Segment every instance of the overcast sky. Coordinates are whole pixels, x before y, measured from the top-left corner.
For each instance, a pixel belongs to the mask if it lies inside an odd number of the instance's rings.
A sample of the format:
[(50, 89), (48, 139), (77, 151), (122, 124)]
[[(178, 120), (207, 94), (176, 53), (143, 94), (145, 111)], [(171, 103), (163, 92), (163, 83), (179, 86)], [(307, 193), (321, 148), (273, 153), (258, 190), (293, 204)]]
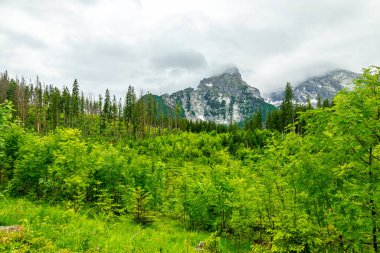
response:
[(371, 65), (380, 65), (380, 0), (233, 0), (106, 0), (0, 0), (0, 72), (7, 70), (11, 76), (35, 80), (37, 74), (45, 84), (66, 85), (70, 87), (76, 77), (81, 89), (94, 95), (104, 92), (107, 87), (115, 94), (124, 94), (130, 84), (138, 91), (160, 94), (173, 92), (188, 87), (196, 87), (201, 79), (219, 72), (227, 66), (234, 65), (238, 67), (245, 81), (264, 92), (282, 89), (288, 80), (294, 85), (307, 77), (338, 68), (360, 72), (362, 68)]

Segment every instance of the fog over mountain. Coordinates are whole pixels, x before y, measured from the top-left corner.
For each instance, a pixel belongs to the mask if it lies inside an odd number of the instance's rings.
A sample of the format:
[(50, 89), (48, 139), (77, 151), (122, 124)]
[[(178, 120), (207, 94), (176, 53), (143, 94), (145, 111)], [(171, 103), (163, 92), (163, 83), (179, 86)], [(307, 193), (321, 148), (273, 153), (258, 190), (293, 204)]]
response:
[[(293, 93), (294, 101), (299, 104), (306, 105), (309, 100), (313, 107), (317, 105), (319, 98), (321, 102), (327, 99), (331, 102), (338, 92), (344, 88), (349, 90), (353, 88), (355, 79), (359, 78), (360, 74), (345, 70), (334, 70), (324, 74), (320, 75), (309, 78), (294, 86), (293, 87)], [(279, 106), (284, 98), (284, 91), (280, 91), (276, 92), (273, 92), (266, 96), (266, 101), (274, 105)]]
[(82, 90), (95, 95), (103, 93), (106, 87), (123, 97), (129, 85), (133, 85), (139, 91), (159, 94), (170, 93), (189, 87), (196, 88), (201, 78), (213, 76), (226, 66), (236, 65), (247, 83), (251, 83), (263, 93), (282, 90), (287, 81), (295, 84), (313, 76), (320, 75), (335, 69), (345, 69), (356, 72), (370, 65), (379, 65), (380, 19), (378, 13), (380, 2), (376, 0), (361, 1), (357, 0), (281, 1), (238, 0), (233, 2), (225, 0), (186, 0), (182, 1), (166, 0), (159, 1), (149, 0), (94, 0), (68, 1), (2, 0), (0, 4), (0, 71), (8, 70), (10, 75), (35, 80), (37, 75), (47, 84), (53, 83), (58, 86), (70, 85), (76, 77)]

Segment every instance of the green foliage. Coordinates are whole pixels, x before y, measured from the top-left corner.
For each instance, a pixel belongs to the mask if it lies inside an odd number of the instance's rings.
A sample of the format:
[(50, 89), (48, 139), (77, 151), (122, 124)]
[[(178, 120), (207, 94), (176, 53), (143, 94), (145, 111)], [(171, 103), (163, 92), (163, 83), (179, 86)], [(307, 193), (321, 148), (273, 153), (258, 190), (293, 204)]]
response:
[(221, 241), (220, 237), (218, 237), (216, 232), (214, 232), (206, 239), (204, 243), (205, 243), (205, 248), (206, 252), (215, 253), (217, 253), (222, 252)]
[[(197, 133), (175, 131), (160, 135), (153, 134), (155, 121), (153, 111), (145, 111), (155, 102), (148, 97), (135, 105), (133, 117), (127, 120), (137, 138), (116, 142), (113, 134), (117, 131), (115, 119), (115, 102), (107, 101), (107, 108), (99, 106), (103, 116), (96, 118), (96, 126), (110, 136), (112, 141), (102, 141), (92, 137), (85, 138), (79, 129), (60, 128), (44, 136), (29, 133), (11, 123), (11, 106), (7, 103), (0, 108), (1, 177), (1, 186), (10, 195), (60, 205), (78, 212), (85, 211), (92, 217), (102, 217), (103, 222), (116, 222), (131, 218), (144, 226), (138, 230), (150, 229), (159, 224), (161, 219), (175, 220), (179, 228), (186, 230), (216, 232), (205, 241), (209, 252), (219, 252), (224, 238), (233, 240), (236, 251), (245, 251), (251, 244), (253, 252), (346, 252), (378, 252), (380, 187), (380, 130), (379, 67), (370, 67), (357, 82), (353, 91), (342, 91), (328, 107), (321, 107), (314, 110), (294, 106), (289, 93), (281, 109), (269, 115), (271, 124), (278, 124), (271, 128), (281, 131), (259, 130), (257, 117), (255, 127), (248, 127), (244, 130), (232, 125), (227, 133), (208, 123), (196, 123), (187, 127), (195, 129)], [(47, 240), (37, 234), (30, 236), (37, 241), (35, 248), (53, 251), (62, 248), (51, 239)], [(114, 249), (121, 251), (143, 248), (148, 236), (142, 233), (140, 241), (131, 241), (128, 247)], [(72, 250), (83, 251), (95, 247), (93, 240), (89, 239)], [(36, 107), (36, 122), (42, 126), (44, 109)], [(188, 250), (191, 245), (197, 245), (184, 238), (180, 244)], [(34, 226), (42, 226), (46, 221), (40, 218)], [(170, 125), (183, 124), (177, 117)], [(182, 248), (169, 248), (174, 252), (181, 252)], [(91, 236), (86, 229), (82, 238)], [(159, 251), (161, 246), (147, 250)], [(202, 129), (215, 130), (202, 133)], [(102, 249), (112, 250), (101, 244)], [(16, 237), (12, 241), (24, 240)], [(34, 245), (28, 238), (28, 245)]]
[(148, 208), (149, 201), (152, 199), (151, 195), (140, 188), (142, 187), (137, 187), (132, 190), (132, 212), (134, 220), (139, 223), (145, 225), (147, 225), (153, 222), (155, 218), (152, 214)]
[(19, 132), (17, 127), (11, 123), (13, 108), (12, 103), (6, 100), (4, 103), (0, 104), (0, 190), (4, 188), (5, 185), (13, 175), (14, 162), (18, 148), (18, 142)]
[(2, 133), (4, 129), (10, 125), (11, 121), (13, 108), (12, 107), (12, 103), (8, 101), (3, 102), (5, 103), (0, 104), (0, 129)]
[(46, 182), (48, 175), (48, 167), (53, 163), (53, 152), (56, 148), (51, 136), (47, 136), (39, 138), (31, 134), (26, 134), (24, 141), (18, 152), (18, 156), (16, 161), (12, 180), (9, 182), (8, 191), (11, 196), (23, 196), (27, 195), (34, 199), (43, 199), (48, 194), (46, 190), (44, 182)]
[[(0, 201), (0, 226), (4, 226), (18, 224), (23, 227), (23, 231), (15, 233), (0, 233), (0, 251), (5, 252), (126, 252), (195, 252), (195, 248), (199, 241), (209, 237), (208, 233), (185, 231), (179, 228), (176, 223), (169, 220), (164, 220), (161, 222), (156, 222), (154, 226), (148, 227), (143, 227), (125, 219), (106, 221), (97, 217), (90, 219), (85, 214), (77, 213), (72, 209), (65, 209), (58, 207), (51, 207), (47, 205), (36, 205), (24, 200), (3, 199), (3, 197)], [(221, 240), (220, 243), (223, 252), (234, 252), (233, 245), (228, 244), (225, 240)]]

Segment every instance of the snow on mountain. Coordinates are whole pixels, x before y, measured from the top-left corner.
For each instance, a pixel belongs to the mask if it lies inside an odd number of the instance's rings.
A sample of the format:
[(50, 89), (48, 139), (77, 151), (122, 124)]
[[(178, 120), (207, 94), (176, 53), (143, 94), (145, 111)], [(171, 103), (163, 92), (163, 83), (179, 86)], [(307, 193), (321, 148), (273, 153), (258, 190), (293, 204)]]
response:
[(227, 124), (231, 122), (240, 122), (247, 118), (252, 116), (254, 112), (261, 110), (265, 113), (266, 111), (273, 110), (273, 106), (264, 101), (258, 89), (248, 85), (242, 78), (237, 68), (229, 68), (219, 75), (214, 76), (201, 80), (197, 89), (189, 88), (170, 94), (164, 94), (162, 97), (166, 104), (174, 108), (179, 103), (184, 111), (186, 118), (193, 120), (208, 120), (223, 124)]
[[(345, 70), (335, 70), (319, 76), (312, 77), (302, 82), (293, 89), (293, 93), (295, 102), (302, 104), (306, 104), (308, 99), (310, 99), (312, 105), (316, 107), (318, 95), (321, 97), (322, 101), (326, 99), (332, 100), (332, 99), (338, 92), (344, 88), (351, 89), (353, 85), (353, 80), (361, 76), (357, 73)], [(274, 92), (270, 94), (268, 98), (265, 99), (265, 101), (272, 104), (276, 106), (280, 105), (284, 97), (284, 92), (282, 91), (280, 92)]]

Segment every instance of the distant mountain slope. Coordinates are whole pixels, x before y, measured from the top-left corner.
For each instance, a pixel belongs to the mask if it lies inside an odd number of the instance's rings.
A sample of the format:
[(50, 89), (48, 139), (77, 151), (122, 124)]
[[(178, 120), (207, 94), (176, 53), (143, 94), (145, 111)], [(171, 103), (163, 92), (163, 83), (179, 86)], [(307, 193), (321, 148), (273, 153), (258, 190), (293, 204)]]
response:
[(184, 112), (186, 118), (193, 120), (208, 120), (223, 124), (227, 124), (231, 122), (240, 122), (253, 115), (253, 113), (259, 110), (266, 112), (274, 109), (274, 106), (265, 102), (261, 96), (258, 89), (250, 86), (243, 80), (237, 68), (230, 68), (220, 75), (214, 76), (201, 80), (197, 89), (189, 88), (176, 92), (170, 95), (166, 94), (162, 95), (162, 99), (169, 106), (173, 108), (179, 103)]
[[(142, 96), (140, 100), (138, 101), (144, 101), (146, 105), (147, 103), (148, 105), (149, 95), (153, 101), (150, 102), (155, 103), (156, 108), (155, 109), (157, 115), (167, 116), (171, 116), (169, 117), (174, 118), (176, 114), (176, 105), (170, 105), (166, 104), (166, 103), (161, 96), (151, 94), (151, 95), (145, 94), (147, 95)], [(178, 116), (181, 118), (184, 118), (185, 116), (184, 110), (181, 107), (181, 109)]]
[[(328, 99), (331, 100), (338, 92), (344, 88), (350, 88), (354, 79), (358, 78), (360, 74), (345, 70), (335, 70), (323, 75), (313, 77), (306, 80), (302, 82), (294, 88), (294, 100), (301, 104), (306, 104), (308, 97), (314, 106), (317, 104), (317, 100), (318, 94), (321, 96), (322, 100)], [(284, 92), (283, 91), (279, 92), (274, 92), (269, 95), (267, 102), (277, 106), (280, 105), (284, 97)]]

